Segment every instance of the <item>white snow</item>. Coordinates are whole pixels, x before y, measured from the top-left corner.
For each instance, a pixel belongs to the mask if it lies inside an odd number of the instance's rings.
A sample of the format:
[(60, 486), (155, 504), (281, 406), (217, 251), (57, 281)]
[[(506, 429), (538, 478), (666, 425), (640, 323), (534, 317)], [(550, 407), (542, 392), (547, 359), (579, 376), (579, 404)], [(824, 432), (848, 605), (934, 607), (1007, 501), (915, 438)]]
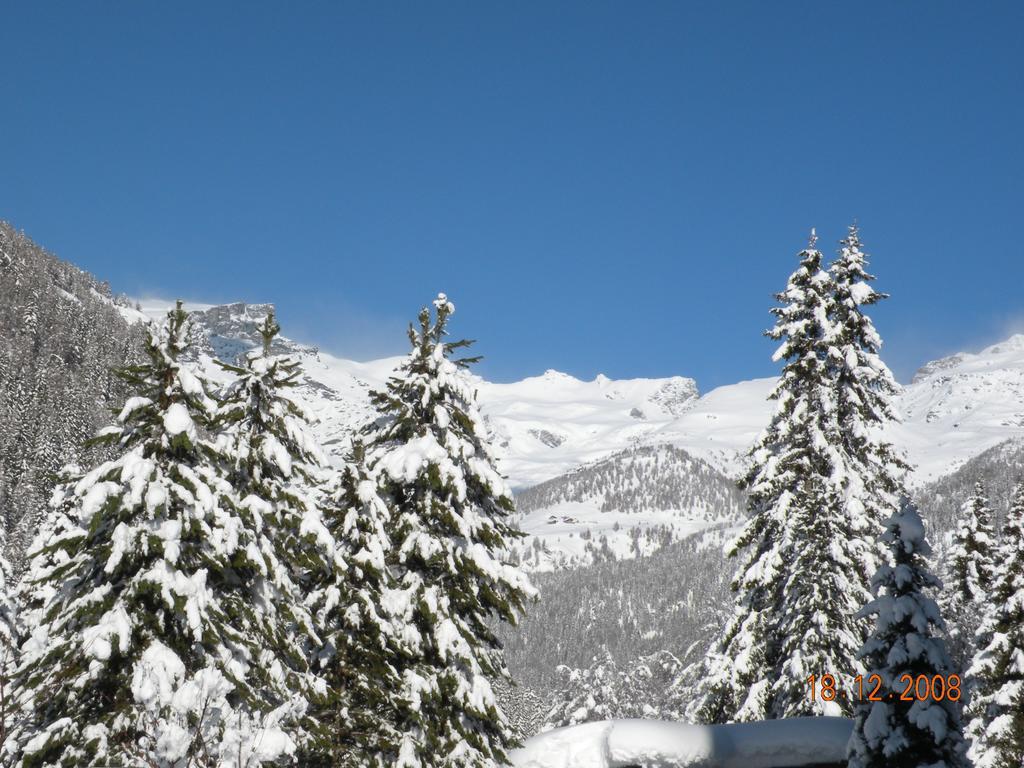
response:
[(191, 437), (195, 436), (195, 427), (190, 415), (186, 406), (180, 403), (173, 403), (168, 408), (163, 418), (164, 427), (167, 433), (172, 436), (176, 436), (183, 433)]
[(795, 718), (763, 722), (710, 726), (643, 720), (602, 721), (558, 729), (533, 737), (511, 755), (513, 768), (620, 768), (631, 765), (642, 765), (648, 768), (779, 768), (845, 761), (846, 745), (852, 730), (852, 721), (844, 718), (823, 717), (819, 718)]
[(184, 664), (172, 650), (158, 641), (153, 641), (151, 645), (145, 650), (134, 668), (131, 690), (135, 700), (144, 706), (154, 709), (169, 702), (178, 682), (185, 674)]
[[(568, 565), (587, 564), (587, 545), (596, 543), (602, 535), (606, 537), (609, 547), (617, 559), (627, 559), (634, 556), (631, 530), (636, 527), (649, 527), (663, 525), (671, 529), (676, 539), (684, 538), (712, 527), (717, 522), (686, 517), (687, 510), (658, 510), (640, 514), (616, 510), (604, 512), (593, 502), (561, 502), (552, 506), (526, 514), (519, 518), (518, 526), (527, 536), (522, 549), (527, 550), (534, 539), (541, 541), (549, 552), (548, 557), (528, 565), (530, 570), (541, 571), (553, 570)], [(641, 554), (650, 554), (653, 550), (652, 542), (641, 538), (643, 548)], [(579, 534), (589, 532), (589, 540)]]
[(87, 627), (82, 633), (82, 642), (85, 652), (95, 659), (102, 660), (109, 659), (113, 651), (113, 643), (117, 641), (117, 647), (124, 653), (129, 646), (133, 623), (122, 605), (116, 607), (105, 613), (95, 625)]

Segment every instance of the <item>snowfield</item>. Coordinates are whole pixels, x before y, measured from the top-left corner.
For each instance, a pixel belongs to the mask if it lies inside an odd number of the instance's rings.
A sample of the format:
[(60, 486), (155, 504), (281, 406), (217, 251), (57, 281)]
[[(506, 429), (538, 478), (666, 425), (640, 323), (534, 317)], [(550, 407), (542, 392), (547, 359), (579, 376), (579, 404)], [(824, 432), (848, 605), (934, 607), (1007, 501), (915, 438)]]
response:
[(852, 731), (852, 721), (846, 718), (826, 717), (807, 717), (761, 722), (711, 726), (640, 720), (602, 721), (558, 729), (533, 737), (511, 755), (514, 768), (626, 768), (631, 765), (646, 768), (795, 768), (803, 766), (845, 763), (846, 747)]

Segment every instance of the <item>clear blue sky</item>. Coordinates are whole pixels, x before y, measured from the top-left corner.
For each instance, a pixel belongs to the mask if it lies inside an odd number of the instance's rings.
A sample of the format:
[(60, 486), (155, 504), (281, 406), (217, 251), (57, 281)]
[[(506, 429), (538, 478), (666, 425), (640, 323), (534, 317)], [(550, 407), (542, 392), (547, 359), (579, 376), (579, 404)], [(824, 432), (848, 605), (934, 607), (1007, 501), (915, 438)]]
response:
[(988, 2), (400, 2), (24, 3), (3, 5), (0, 214), (54, 252), (109, 280), (117, 292), (210, 300), (276, 301), (286, 333), (356, 358), (405, 351), (404, 323), (440, 289), (458, 304), (456, 332), (478, 338), (485, 376), (506, 381), (554, 367), (584, 378), (686, 374), (703, 388), (773, 373), (772, 343), (762, 337), (774, 293), (781, 288), (812, 225), (830, 250), (853, 217), (859, 220), (880, 288), (894, 297), (874, 314), (886, 342), (885, 356), (902, 380), (929, 357), (990, 342), (1024, 327), (1024, 248), (1021, 237), (1024, 172), (1024, 4)]

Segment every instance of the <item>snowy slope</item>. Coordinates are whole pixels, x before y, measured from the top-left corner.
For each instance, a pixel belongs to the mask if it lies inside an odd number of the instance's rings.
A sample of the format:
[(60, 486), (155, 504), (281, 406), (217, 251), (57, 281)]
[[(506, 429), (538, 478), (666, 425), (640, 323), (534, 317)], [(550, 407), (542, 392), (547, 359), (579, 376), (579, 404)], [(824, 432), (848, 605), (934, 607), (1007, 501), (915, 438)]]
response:
[(650, 554), (670, 542), (709, 529), (736, 525), (743, 513), (743, 499), (734, 482), (706, 462), (677, 447), (665, 444), (630, 448), (518, 493), (519, 528), (527, 534), (524, 549), (524, 564), (533, 571), (593, 563), (597, 559), (621, 559)]
[[(695, 381), (681, 377), (657, 379), (611, 380), (601, 375), (585, 382), (563, 373), (552, 371), (507, 385), (476, 378), (483, 413), (494, 434), (494, 447), (502, 469), (514, 488), (527, 487), (559, 475), (578, 466), (641, 442), (672, 422), (699, 401)], [(307, 409), (319, 419), (318, 436), (329, 449), (342, 447), (345, 435), (371, 418), (369, 390), (381, 387), (402, 358), (398, 357), (360, 363), (335, 357), (312, 346), (299, 344), (282, 337), (280, 351), (295, 355), (303, 363), (304, 375), (299, 394)], [(199, 345), (201, 368), (216, 381), (223, 376), (213, 362), (214, 358), (230, 360), (259, 342), (255, 327), (273, 305), (236, 303), (217, 306), (185, 303), (204, 336)], [(141, 301), (144, 316), (162, 318), (170, 304), (156, 300)], [(138, 317), (133, 309), (125, 318)]]
[(651, 441), (667, 442), (680, 447), (712, 464), (732, 478), (740, 474), (743, 458), (747, 450), (767, 423), (774, 406), (766, 399), (776, 382), (776, 378), (762, 378), (719, 387), (700, 397), (691, 409), (650, 436)]
[(914, 482), (921, 484), (949, 474), (973, 457), (1009, 438), (1024, 436), (1024, 335), (1015, 335), (975, 354), (961, 353), (929, 363), (919, 370), (900, 397), (899, 410), (903, 423), (892, 430), (892, 440), (904, 447), (917, 469)]
[(550, 370), (541, 375), (510, 384), (497, 384), (480, 380), (479, 395), (483, 410), (495, 432), (496, 450), (514, 487), (533, 485), (643, 440), (685, 413), (697, 402), (698, 392), (694, 380), (686, 378), (612, 380), (600, 374), (592, 381), (582, 381), (566, 374)]
[(514, 768), (619, 768), (641, 765), (651, 768), (793, 768), (812, 765), (844, 765), (847, 742), (852, 731), (852, 721), (844, 718), (808, 717), (762, 722), (709, 726), (639, 720), (602, 721), (558, 729), (533, 737), (511, 755)]

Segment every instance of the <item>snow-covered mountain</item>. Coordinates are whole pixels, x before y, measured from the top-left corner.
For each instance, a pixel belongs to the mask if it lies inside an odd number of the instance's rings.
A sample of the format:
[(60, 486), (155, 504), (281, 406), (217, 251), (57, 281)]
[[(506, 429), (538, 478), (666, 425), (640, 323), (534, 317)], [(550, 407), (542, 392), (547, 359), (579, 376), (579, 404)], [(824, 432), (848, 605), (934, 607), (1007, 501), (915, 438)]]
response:
[[(648, 441), (699, 402), (695, 381), (687, 378), (612, 380), (599, 374), (593, 381), (583, 381), (556, 371), (509, 384), (494, 383), (475, 377), (482, 410), (494, 434), (494, 444), (501, 468), (515, 489), (531, 486), (633, 445)], [(304, 375), (298, 394), (307, 408), (318, 420), (318, 437), (329, 448), (341, 449), (347, 434), (371, 418), (369, 391), (382, 387), (402, 358), (397, 357), (362, 363), (339, 358), (318, 349), (282, 338), (279, 350), (296, 356), (303, 364)], [(201, 335), (196, 344), (201, 369), (216, 381), (223, 376), (213, 359), (231, 360), (260, 341), (255, 328), (273, 305), (236, 303), (224, 305), (186, 305)], [(132, 321), (163, 317), (168, 307), (166, 302), (146, 302), (140, 311), (124, 309), (125, 317)]]
[[(723, 386), (701, 395), (691, 378), (613, 380), (601, 375), (588, 382), (553, 370), (514, 383), (494, 383), (476, 379), (483, 411), (494, 431), (496, 450), (513, 487), (529, 487), (633, 445), (671, 443), (735, 476), (743, 453), (766, 423), (772, 408), (767, 396), (776, 379), (764, 378)], [(1009, 438), (1024, 436), (1024, 335), (1017, 335), (975, 354), (962, 353), (926, 364), (903, 389), (896, 403), (902, 423), (893, 427), (891, 436), (917, 467), (915, 478), (920, 484), (948, 474), (977, 454)], [(329, 444), (336, 443), (343, 433), (370, 415), (368, 390), (382, 385), (401, 358), (389, 358), (363, 363), (338, 358), (312, 347), (283, 339), (281, 348), (299, 356), (307, 371), (301, 396), (320, 419), (320, 436)], [(235, 303), (230, 305), (189, 307), (207, 337), (202, 356), (231, 358), (258, 342), (255, 325), (272, 305)], [(143, 305), (143, 313), (122, 309), (133, 319), (163, 315), (166, 304)]]
[(915, 482), (922, 484), (949, 474), (982, 452), (1008, 439), (1024, 436), (1024, 335), (1018, 334), (975, 353), (960, 353), (928, 363), (920, 369), (902, 392), (897, 406), (903, 423), (892, 429), (892, 441), (904, 448), (916, 467)]
[[(709, 504), (622, 505), (612, 512), (604, 495), (552, 498), (546, 506), (523, 500), (538, 497), (539, 491), (523, 491), (534, 486), (571, 488), (579, 482), (580, 472), (634, 477), (634, 493), (674, 482), (698, 463), (709, 478), (703, 490), (714, 495), (740, 473), (744, 453), (768, 420), (773, 405), (766, 399), (776, 379), (764, 378), (720, 387), (702, 395), (691, 378), (613, 380), (601, 375), (588, 382), (553, 370), (514, 383), (495, 383), (476, 378), (481, 409), (492, 431), (499, 465), (519, 494), (532, 566), (547, 567), (553, 562), (585, 562), (606, 535), (610, 552), (627, 557), (638, 550), (632, 528), (647, 528), (646, 542), (659, 541), (651, 532), (669, 522), (676, 535), (705, 528), (712, 519), (732, 515), (734, 500), (713, 502), (725, 506), (709, 512)], [(1016, 336), (975, 354), (963, 353), (926, 364), (902, 391), (895, 406), (903, 422), (890, 428), (890, 438), (906, 451), (916, 469), (913, 482), (920, 486), (949, 474), (974, 457), (1005, 440), (1024, 436), (1024, 336)], [(329, 451), (342, 452), (348, 435), (371, 418), (369, 390), (381, 387), (402, 358), (395, 357), (360, 364), (284, 338), (279, 348), (300, 358), (305, 374), (297, 394), (317, 421), (318, 436)], [(200, 365), (215, 380), (223, 376), (213, 359), (231, 359), (259, 342), (255, 327), (272, 305), (236, 303), (224, 305), (189, 305), (201, 334), (198, 357)], [(146, 302), (141, 312), (122, 307), (122, 314), (131, 321), (164, 315), (166, 302)], [(643, 462), (653, 456), (663, 457), (653, 474)]]

